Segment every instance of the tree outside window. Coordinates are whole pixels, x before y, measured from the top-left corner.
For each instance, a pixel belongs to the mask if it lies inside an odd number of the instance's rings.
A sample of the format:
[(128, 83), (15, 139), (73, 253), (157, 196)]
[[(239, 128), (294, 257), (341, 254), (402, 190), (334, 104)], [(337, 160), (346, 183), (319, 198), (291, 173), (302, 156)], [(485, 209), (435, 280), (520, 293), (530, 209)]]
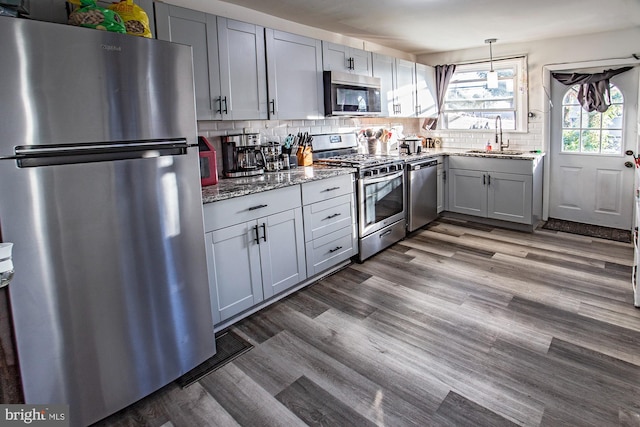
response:
[(577, 98), (579, 86), (575, 85), (568, 90), (563, 99), (562, 112), (563, 116), (562, 129), (562, 153), (569, 153), (615, 155), (622, 154), (623, 143), (622, 138), (622, 123), (624, 103), (623, 95), (615, 85), (610, 84), (611, 105), (604, 113), (596, 112), (587, 112), (581, 106)]

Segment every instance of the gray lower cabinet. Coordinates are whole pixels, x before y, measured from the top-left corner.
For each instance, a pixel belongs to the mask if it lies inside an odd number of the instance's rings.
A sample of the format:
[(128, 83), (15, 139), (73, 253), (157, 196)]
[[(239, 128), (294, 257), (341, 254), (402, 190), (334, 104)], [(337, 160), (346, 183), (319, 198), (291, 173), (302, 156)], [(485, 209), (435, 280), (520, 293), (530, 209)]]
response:
[(357, 240), (354, 197), (354, 181), (352, 175), (344, 175), (324, 180), (307, 183), (302, 185), (303, 208), (304, 219), (307, 271), (310, 276), (318, 274), (348, 259), (357, 254)]
[(438, 161), (437, 168), (437, 212), (438, 214), (446, 210), (446, 192), (447, 188), (445, 184), (446, 180), (446, 169), (444, 163), (444, 156), (438, 156), (437, 161)]
[(531, 225), (538, 216), (541, 195), (538, 183), (541, 176), (542, 163), (532, 160), (489, 159), (484, 158), (450, 156), (449, 161), (449, 168), (447, 177), (448, 185), (448, 210), (453, 212)]
[(213, 203), (204, 206), (209, 282), (214, 323), (220, 323), (301, 282), (307, 278), (305, 258), (304, 235), (301, 204), (300, 186), (294, 186)]

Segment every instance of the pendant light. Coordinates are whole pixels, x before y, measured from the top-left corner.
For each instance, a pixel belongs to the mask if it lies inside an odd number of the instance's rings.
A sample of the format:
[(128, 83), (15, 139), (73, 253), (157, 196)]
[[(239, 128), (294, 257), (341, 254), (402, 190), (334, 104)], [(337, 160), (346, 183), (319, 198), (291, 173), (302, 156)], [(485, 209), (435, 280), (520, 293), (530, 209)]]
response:
[(492, 54), (492, 44), (498, 40), (494, 38), (486, 39), (485, 42), (489, 44), (490, 50), (490, 70), (487, 74), (487, 88), (498, 88), (498, 76), (497, 72), (493, 69)]

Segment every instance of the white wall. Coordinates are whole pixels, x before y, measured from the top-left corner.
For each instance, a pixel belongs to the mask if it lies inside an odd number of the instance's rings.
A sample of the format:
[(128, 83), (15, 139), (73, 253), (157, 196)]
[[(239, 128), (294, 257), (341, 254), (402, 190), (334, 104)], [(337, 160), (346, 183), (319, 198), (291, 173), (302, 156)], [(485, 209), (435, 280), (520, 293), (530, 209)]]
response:
[[(504, 133), (504, 139), (509, 138), (512, 145), (519, 149), (527, 150), (542, 149), (546, 146), (544, 121), (549, 112), (548, 98), (543, 87), (544, 67), (557, 64), (595, 61), (616, 58), (628, 58), (630, 63), (640, 63), (632, 58), (632, 54), (640, 54), (640, 27), (628, 30), (591, 34), (586, 36), (561, 38), (518, 44), (500, 44), (500, 40), (492, 46), (494, 58), (507, 57), (526, 54), (528, 59), (529, 110), (535, 117), (529, 119), (529, 131), (525, 133)], [(417, 62), (433, 65), (488, 60), (488, 47), (418, 56)], [(434, 131), (433, 135), (442, 137), (444, 147), (480, 148), (494, 136), (494, 132)]]

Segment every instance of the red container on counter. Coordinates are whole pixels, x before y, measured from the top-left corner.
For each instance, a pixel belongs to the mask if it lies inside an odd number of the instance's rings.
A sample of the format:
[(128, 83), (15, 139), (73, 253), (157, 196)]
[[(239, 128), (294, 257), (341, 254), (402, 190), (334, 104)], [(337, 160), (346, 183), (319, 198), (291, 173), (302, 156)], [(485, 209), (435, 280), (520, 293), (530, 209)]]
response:
[(200, 164), (201, 185), (204, 186), (214, 185), (218, 183), (217, 167), (216, 158), (216, 153), (214, 148), (212, 145), (205, 137), (199, 136), (198, 141)]

